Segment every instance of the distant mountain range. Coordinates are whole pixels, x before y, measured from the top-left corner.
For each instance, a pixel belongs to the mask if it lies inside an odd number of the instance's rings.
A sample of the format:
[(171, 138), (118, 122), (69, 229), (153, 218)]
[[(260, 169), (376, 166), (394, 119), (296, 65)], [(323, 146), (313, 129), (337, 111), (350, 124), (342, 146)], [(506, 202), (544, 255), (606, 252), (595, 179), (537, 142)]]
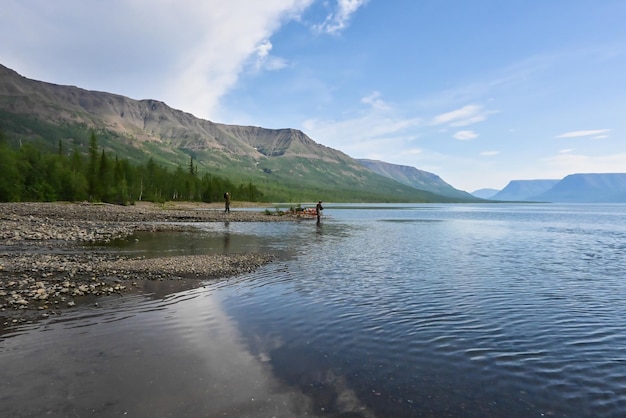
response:
[(455, 190), (451, 186), (431, 181), (432, 174), (418, 171), (411, 174), (411, 182), (399, 181), (390, 175), (381, 175), (340, 151), (319, 144), (297, 129), (269, 129), (251, 126), (227, 125), (200, 119), (155, 100), (134, 100), (120, 95), (86, 90), (72, 86), (64, 86), (28, 79), (0, 64), (0, 128), (14, 144), (30, 141), (52, 149), (62, 148), (68, 150), (78, 148), (86, 152), (88, 132), (95, 131), (98, 137), (98, 145), (107, 151), (141, 164), (151, 157), (159, 164), (174, 167), (187, 167), (191, 157), (199, 172), (206, 172), (243, 183), (253, 182), (269, 198), (291, 201), (309, 200), (379, 202), (433, 202), (478, 201), (475, 197)]
[(553, 187), (533, 198), (540, 201), (561, 202), (592, 203), (626, 203), (626, 173), (604, 173), (600, 174), (573, 174), (567, 176)]
[(486, 188), (482, 188), (484, 189), (479, 189), (472, 192), (471, 194), (476, 197), (483, 199), (490, 199), (497, 194), (500, 190), (496, 189)]
[(560, 180), (545, 179), (543, 180), (513, 180), (508, 183), (506, 187), (491, 197), (493, 200), (516, 201), (524, 201), (533, 200), (534, 197), (547, 191), (556, 185)]
[(626, 173), (584, 173), (568, 175), (561, 180), (513, 180), (503, 189), (488, 199), (503, 201), (525, 201), (567, 203), (626, 203)]
[(453, 187), (434, 174), (412, 167), (371, 160), (356, 160), (340, 151), (322, 146), (297, 129), (270, 129), (259, 127), (221, 124), (197, 118), (190, 114), (172, 108), (157, 100), (135, 100), (121, 95), (86, 90), (72, 86), (63, 86), (29, 79), (0, 64), (0, 133), (14, 145), (30, 142), (49, 150), (61, 149), (87, 151), (89, 132), (96, 132), (99, 148), (135, 163), (145, 163), (149, 158), (166, 167), (187, 167), (191, 158), (199, 173), (205, 172), (241, 183), (251, 182), (269, 198), (287, 201), (313, 201), (318, 199), (341, 202), (480, 202), (486, 199), (504, 201), (594, 202), (626, 202), (626, 174), (573, 174), (561, 180), (514, 180), (501, 191), (477, 191), (472, 195)]

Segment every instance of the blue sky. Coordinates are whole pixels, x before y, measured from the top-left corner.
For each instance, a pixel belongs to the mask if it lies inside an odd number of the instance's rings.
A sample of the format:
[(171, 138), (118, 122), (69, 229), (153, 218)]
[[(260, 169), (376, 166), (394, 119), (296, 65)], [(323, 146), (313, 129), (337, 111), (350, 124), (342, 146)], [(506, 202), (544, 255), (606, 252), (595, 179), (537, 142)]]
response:
[(455, 187), (469, 192), (482, 188), (502, 188), (512, 179), (556, 179), (575, 173), (626, 171), (626, 0), (536, 0), (514, 1), (490, 0), (186, 0), (3, 0), (0, 24), (0, 63), (29, 78), (124, 95), (136, 99), (156, 98), (173, 107), (216, 122), (278, 128), (299, 128), (315, 141), (356, 158), (371, 158), (433, 172)]

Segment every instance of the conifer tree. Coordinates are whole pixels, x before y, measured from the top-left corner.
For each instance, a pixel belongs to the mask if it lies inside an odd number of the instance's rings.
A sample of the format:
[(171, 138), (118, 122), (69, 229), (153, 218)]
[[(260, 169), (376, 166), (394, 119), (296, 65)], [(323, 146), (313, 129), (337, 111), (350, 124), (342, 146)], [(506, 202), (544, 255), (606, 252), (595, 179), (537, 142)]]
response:
[(97, 140), (94, 132), (91, 132), (90, 138), (89, 155), (89, 160), (87, 168), (88, 193), (90, 200), (94, 200), (98, 198), (97, 175), (97, 162), (98, 154)]

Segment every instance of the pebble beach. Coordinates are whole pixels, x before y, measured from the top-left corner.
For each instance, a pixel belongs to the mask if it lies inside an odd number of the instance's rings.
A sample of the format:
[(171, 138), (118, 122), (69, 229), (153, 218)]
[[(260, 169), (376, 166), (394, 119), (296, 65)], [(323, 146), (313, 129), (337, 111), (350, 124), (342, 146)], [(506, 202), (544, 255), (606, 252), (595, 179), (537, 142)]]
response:
[(5, 326), (37, 316), (47, 317), (71, 308), (87, 300), (93, 303), (94, 298), (118, 295), (140, 289), (145, 280), (187, 280), (228, 277), (252, 271), (274, 260), (273, 254), (248, 253), (244, 254), (179, 256), (146, 259), (124, 257), (108, 252), (97, 251), (95, 244), (126, 238), (139, 231), (187, 231), (195, 229), (194, 222), (270, 222), (291, 220), (290, 216), (273, 216), (260, 211), (233, 210), (224, 214), (223, 206), (191, 203), (175, 204), (160, 204), (144, 203), (126, 206), (84, 203), (0, 203), (0, 324)]

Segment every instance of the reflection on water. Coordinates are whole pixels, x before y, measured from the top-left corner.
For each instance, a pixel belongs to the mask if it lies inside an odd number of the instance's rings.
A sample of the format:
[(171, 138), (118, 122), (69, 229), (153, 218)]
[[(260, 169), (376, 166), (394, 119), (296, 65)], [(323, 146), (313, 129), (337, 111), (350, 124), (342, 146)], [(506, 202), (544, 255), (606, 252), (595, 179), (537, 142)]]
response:
[(119, 416), (125, 414), (137, 416), (459, 416), (467, 417), (588, 416), (624, 416), (626, 412), (626, 333), (622, 327), (626, 311), (626, 207), (619, 205), (391, 205), (383, 210), (375, 206), (338, 208), (327, 205), (320, 226), (313, 221), (279, 224), (204, 224), (199, 233), (141, 235), (120, 245), (122, 251), (136, 255), (260, 252), (280, 252), (280, 260), (254, 273), (226, 280), (204, 282), (204, 286), (151, 300), (138, 297), (105, 300), (97, 307), (85, 307), (44, 323), (25, 325), (0, 341), (0, 405), (13, 416)]
[(283, 386), (273, 375), (268, 359), (251, 355), (243, 343), (236, 326), (222, 311), (213, 289), (203, 288), (171, 295), (156, 303), (131, 298), (106, 303), (101, 307), (68, 314), (66, 318), (26, 330), (18, 337), (5, 339), (2, 343), (2, 379), (0, 383), (0, 400), (4, 416), (135, 416), (139, 417), (158, 416), (196, 417), (205, 416), (296, 416), (311, 415), (308, 400), (294, 388)]

